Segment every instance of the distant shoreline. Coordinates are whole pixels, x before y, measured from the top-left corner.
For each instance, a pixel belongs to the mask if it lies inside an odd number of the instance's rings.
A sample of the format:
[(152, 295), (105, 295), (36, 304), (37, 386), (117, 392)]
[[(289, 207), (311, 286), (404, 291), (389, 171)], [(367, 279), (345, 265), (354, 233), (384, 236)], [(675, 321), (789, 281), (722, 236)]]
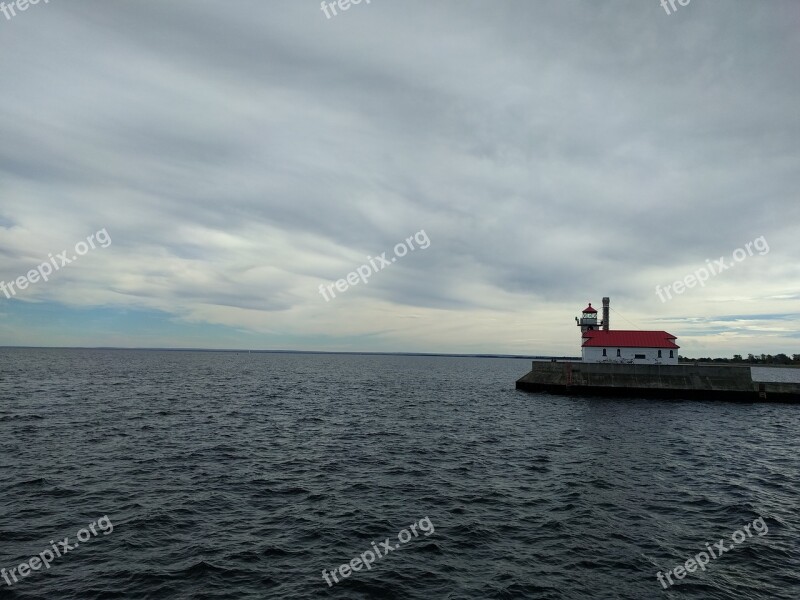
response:
[[(191, 352), (214, 353), (287, 354), (332, 355), (383, 356), (453, 357), (458, 358), (520, 359), (524, 360), (566, 362), (582, 362), (582, 357), (534, 355), (518, 355), (483, 353), (479, 354), (404, 352), (331, 351), (317, 350), (263, 350), (229, 349), (181, 348), (96, 347), (19, 346), (0, 345), (0, 349), (84, 350), (129, 351), (152, 352)], [(738, 361), (726, 358), (710, 359), (696, 359), (680, 357), (679, 364), (703, 366), (709, 365), (720, 366), (794, 368), (800, 368), (799, 364), (787, 364), (764, 362), (754, 363), (747, 360)]]
[(479, 354), (437, 353), (407, 352), (370, 352), (362, 351), (282, 350), (217, 349), (183, 348), (147, 348), (125, 347), (72, 347), (28, 346), (6, 346), (0, 346), (0, 349), (35, 349), (58, 350), (100, 350), (123, 351), (172, 352), (212, 352), (235, 353), (270, 354), (308, 354), (331, 355), (413, 356), (444, 357), (473, 358), (491, 358), (537, 360), (560, 360), (581, 361), (581, 357), (551, 356), (517, 355), (483, 353)]

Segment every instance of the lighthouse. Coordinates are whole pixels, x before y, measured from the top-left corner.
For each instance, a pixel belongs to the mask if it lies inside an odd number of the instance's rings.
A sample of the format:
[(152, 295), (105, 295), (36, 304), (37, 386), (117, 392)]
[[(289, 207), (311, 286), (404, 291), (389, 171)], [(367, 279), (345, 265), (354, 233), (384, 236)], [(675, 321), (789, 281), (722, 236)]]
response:
[(603, 297), (603, 319), (599, 324), (597, 318), (597, 310), (592, 307), (591, 302), (582, 312), (582, 316), (574, 318), (581, 330), (582, 344), (582, 362), (587, 363), (661, 364), (678, 364), (676, 336), (664, 331), (610, 330), (609, 325), (610, 301), (608, 297)]
[(597, 329), (598, 325), (597, 318), (597, 310), (592, 307), (591, 303), (589, 303), (587, 308), (583, 309), (581, 318), (575, 317), (576, 323), (581, 329), (581, 333), (585, 333), (587, 331)]

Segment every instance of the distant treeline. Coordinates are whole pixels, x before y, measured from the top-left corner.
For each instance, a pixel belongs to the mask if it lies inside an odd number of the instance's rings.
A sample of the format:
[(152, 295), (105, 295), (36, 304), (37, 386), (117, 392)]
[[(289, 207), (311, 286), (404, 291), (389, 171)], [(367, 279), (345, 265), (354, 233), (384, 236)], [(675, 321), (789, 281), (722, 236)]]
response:
[(734, 363), (755, 364), (800, 365), (800, 354), (794, 354), (790, 357), (782, 353), (775, 355), (767, 354), (755, 355), (749, 353), (745, 359), (742, 355), (734, 355), (733, 358), (712, 358), (708, 357), (702, 358), (694, 358), (679, 356), (679, 361), (694, 362)]

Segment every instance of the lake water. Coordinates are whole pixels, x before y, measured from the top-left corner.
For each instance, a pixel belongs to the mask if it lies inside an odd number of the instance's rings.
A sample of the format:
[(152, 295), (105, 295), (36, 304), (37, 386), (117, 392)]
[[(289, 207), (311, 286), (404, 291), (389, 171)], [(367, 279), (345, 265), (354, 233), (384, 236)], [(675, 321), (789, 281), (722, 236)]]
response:
[(796, 368), (756, 367), (751, 367), (751, 374), (753, 381), (766, 383), (771, 382), (796, 383), (800, 383), (800, 368)]
[[(373, 598), (388, 599), (585, 598), (796, 599), (800, 596), (800, 405), (576, 398), (531, 394), (514, 390), (514, 381), (530, 369), (528, 360), (431, 357), (99, 350), (2, 349), (0, 357), (0, 568), (16, 569), (17, 582), (0, 580), (0, 599), (156, 599)], [(655, 576), (681, 565), (721, 539), (734, 548), (665, 590)], [(322, 577), (387, 540), (399, 548), (344, 576), (330, 587)], [(80, 545), (23, 578), (18, 566), (66, 537), (71, 545), (84, 527)], [(737, 546), (730, 537), (747, 524), (751, 533)], [(761, 517), (768, 531), (754, 535), (752, 523)]]

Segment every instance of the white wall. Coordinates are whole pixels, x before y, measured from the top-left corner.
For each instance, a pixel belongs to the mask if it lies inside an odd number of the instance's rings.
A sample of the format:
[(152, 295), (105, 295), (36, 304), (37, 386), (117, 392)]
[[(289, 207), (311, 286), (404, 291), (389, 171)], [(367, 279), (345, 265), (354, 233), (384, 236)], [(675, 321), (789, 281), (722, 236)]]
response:
[[(661, 349), (662, 355), (661, 359), (657, 358), (659, 348), (620, 348), (621, 353), (621, 357), (616, 356), (617, 347), (607, 347), (607, 357), (602, 356), (603, 347), (582, 347), (582, 358), (583, 362), (622, 362), (636, 364), (678, 364), (678, 350), (673, 350), (674, 358), (669, 358), (670, 349)], [(635, 354), (644, 354), (647, 359), (634, 359)]]

